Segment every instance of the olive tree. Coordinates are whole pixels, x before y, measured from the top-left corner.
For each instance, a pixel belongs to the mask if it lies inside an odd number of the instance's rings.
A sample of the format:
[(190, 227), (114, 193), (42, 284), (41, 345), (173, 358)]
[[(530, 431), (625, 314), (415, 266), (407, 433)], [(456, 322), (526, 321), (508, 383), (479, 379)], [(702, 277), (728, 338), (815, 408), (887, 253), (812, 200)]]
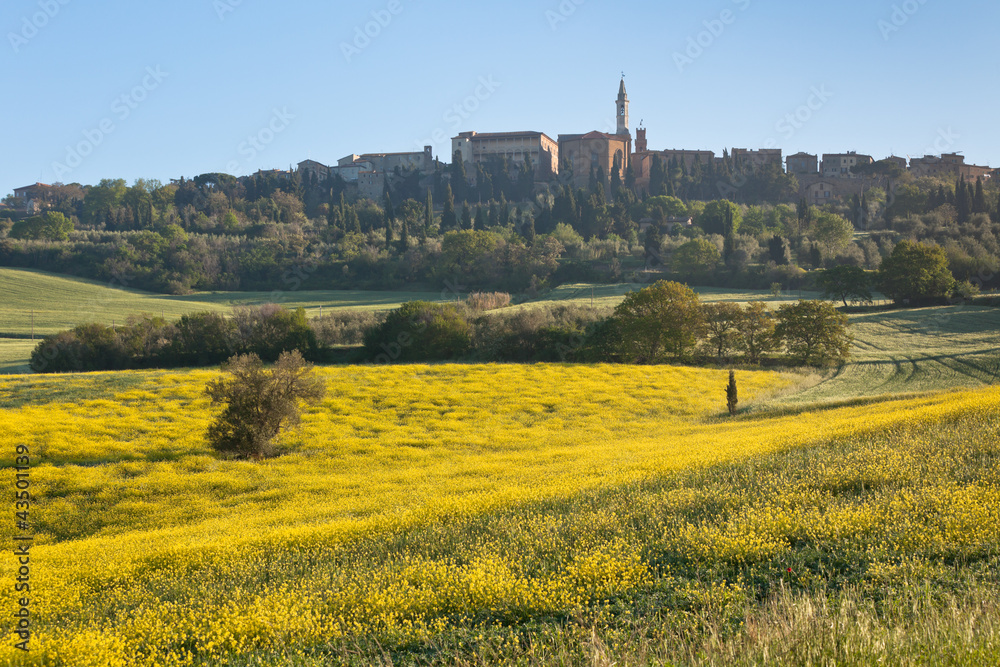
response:
[(208, 439), (214, 450), (240, 458), (258, 460), (276, 455), (272, 442), (282, 430), (300, 424), (300, 401), (316, 403), (323, 397), (325, 390), (322, 380), (313, 375), (313, 367), (305, 362), (301, 354), (296, 350), (282, 353), (272, 369), (265, 369), (262, 361), (254, 354), (234, 356), (221, 366), (227, 376), (210, 382), (206, 389), (213, 405), (225, 405), (222, 411), (208, 429)]

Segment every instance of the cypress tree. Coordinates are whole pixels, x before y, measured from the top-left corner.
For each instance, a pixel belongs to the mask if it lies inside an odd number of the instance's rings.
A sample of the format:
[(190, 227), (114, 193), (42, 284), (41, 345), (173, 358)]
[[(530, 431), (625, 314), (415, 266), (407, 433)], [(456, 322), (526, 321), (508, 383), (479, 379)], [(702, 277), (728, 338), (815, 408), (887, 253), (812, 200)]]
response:
[(958, 215), (958, 220), (961, 224), (967, 222), (972, 212), (972, 197), (966, 184), (963, 177), (960, 182), (956, 192), (956, 207)]
[(650, 177), (648, 191), (652, 196), (656, 196), (660, 194), (664, 184), (664, 169), (662, 159), (659, 154), (655, 154), (652, 159), (650, 170)]
[(988, 212), (988, 206), (983, 186), (982, 178), (981, 177), (976, 180), (975, 193), (973, 199), (972, 211), (975, 213), (984, 213)]
[(433, 225), (434, 216), (433, 215), (433, 197), (431, 189), (427, 189), (427, 194), (424, 215), (424, 228), (423, 230), (424, 234), (428, 233)]
[(729, 370), (729, 380), (726, 391), (727, 397), (727, 405), (730, 415), (735, 415), (736, 413), (738, 402), (738, 390), (734, 370)]
[(499, 203), (498, 218), (498, 224), (501, 226), (506, 226), (510, 221), (510, 213), (507, 200), (505, 194), (501, 193), (501, 198)]
[(819, 244), (814, 242), (811, 247), (810, 252), (810, 262), (814, 268), (821, 268), (823, 260), (821, 248), (820, 248)]
[(462, 225), (462, 230), (469, 230), (473, 229), (473, 221), (471, 211), (469, 205), (464, 205), (462, 211), (461, 219)]
[(404, 252), (408, 249), (409, 245), (409, 230), (408, 221), (405, 219), (403, 219), (400, 239), (399, 246), (400, 252)]
[(445, 190), (445, 199), (444, 208), (441, 219), (441, 231), (449, 231), (457, 228), (457, 219), (455, 211), (455, 202), (450, 183)]

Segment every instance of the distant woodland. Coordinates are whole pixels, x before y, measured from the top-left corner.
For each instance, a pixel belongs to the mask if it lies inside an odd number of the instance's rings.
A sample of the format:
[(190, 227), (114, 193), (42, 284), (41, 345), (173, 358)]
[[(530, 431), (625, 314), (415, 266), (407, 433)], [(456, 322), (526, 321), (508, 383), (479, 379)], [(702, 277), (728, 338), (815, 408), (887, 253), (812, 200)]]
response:
[[(887, 164), (866, 165), (864, 177), (874, 184), (862, 194), (818, 208), (796, 199), (796, 179), (775, 167), (757, 169), (727, 160), (721, 166), (654, 162), (649, 186), (639, 191), (630, 172), (591, 173), (589, 188), (576, 189), (562, 182), (536, 183), (532, 166), (498, 161), (467, 173), (461, 163), (441, 165), (431, 174), (395, 172), (378, 201), (362, 198), (339, 177), (322, 181), (299, 173), (263, 172), (247, 178), (211, 173), (175, 182), (104, 180), (93, 186), (57, 185), (48, 189), (40, 215), (26, 217), (11, 196), (0, 210), (0, 265), (41, 269), (101, 280), (110, 284), (174, 294), (208, 290), (392, 289), (424, 287), (533, 293), (567, 282), (614, 282), (663, 278), (704, 285), (794, 289), (808, 284), (816, 270), (848, 265), (873, 273), (901, 240), (917, 241), (941, 247), (954, 280), (978, 289), (995, 287), (1000, 269), (1000, 190), (995, 183), (918, 179)], [(731, 184), (724, 199), (719, 198), (720, 184)]]

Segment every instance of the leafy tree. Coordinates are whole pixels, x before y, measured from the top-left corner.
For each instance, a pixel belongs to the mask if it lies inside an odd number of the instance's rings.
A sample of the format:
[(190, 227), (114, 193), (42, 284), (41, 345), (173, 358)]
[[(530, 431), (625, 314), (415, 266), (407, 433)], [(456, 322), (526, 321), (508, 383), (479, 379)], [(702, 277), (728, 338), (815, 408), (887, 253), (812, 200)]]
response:
[(33, 240), (66, 241), (69, 237), (69, 233), (74, 230), (73, 223), (61, 212), (49, 211), (42, 215), (28, 218), (14, 223), (9, 232), (9, 236), (16, 239)]
[(841, 363), (847, 359), (852, 339), (847, 330), (848, 318), (833, 307), (830, 303), (821, 301), (801, 301), (794, 304), (783, 304), (778, 311), (778, 323), (775, 329), (775, 335), (785, 343), (790, 353), (800, 357), (803, 364), (826, 363)]
[(951, 290), (955, 281), (948, 267), (948, 255), (941, 247), (904, 240), (895, 246), (890, 256), (884, 259), (880, 267), (878, 279), (883, 292), (898, 303), (913, 302), (925, 302), (947, 297)]
[(389, 314), (383, 324), (365, 333), (365, 352), (377, 363), (411, 362), (455, 359), (468, 353), (471, 342), (471, 329), (465, 317), (451, 304), (435, 304), (427, 302), (408, 302)]
[(110, 222), (114, 216), (117, 208), (121, 205), (128, 189), (124, 179), (102, 179), (97, 185), (89, 188), (85, 197), (83, 205), (83, 221), (88, 224), (95, 225)]
[(742, 215), (739, 205), (727, 200), (716, 200), (708, 203), (696, 222), (706, 234), (717, 234), (725, 236), (730, 233), (738, 233), (742, 220)]
[(824, 248), (826, 255), (830, 256), (835, 255), (846, 247), (851, 242), (854, 232), (854, 226), (846, 219), (839, 215), (823, 211), (814, 211), (811, 230), (814, 237)]
[(94, 323), (79, 325), (71, 330), (45, 337), (35, 348), (30, 355), (30, 366), (36, 373), (83, 372), (126, 369), (129, 365), (129, 361), (124, 353), (118, 335), (113, 328)]
[(183, 315), (176, 326), (176, 331), (168, 352), (172, 362), (176, 364), (198, 366), (220, 363), (233, 355), (237, 341), (237, 332), (235, 322), (216, 312), (203, 312)]
[(673, 269), (683, 274), (688, 274), (714, 270), (721, 260), (721, 255), (716, 245), (706, 239), (694, 239), (678, 247), (673, 254)]
[(825, 297), (839, 299), (843, 301), (845, 308), (848, 304), (848, 300), (868, 303), (872, 301), (871, 289), (872, 278), (863, 268), (846, 265), (838, 265), (821, 273), (818, 279), (819, 285), (823, 289)]
[(741, 311), (738, 305), (727, 302), (706, 304), (702, 307), (708, 346), (714, 351), (719, 359), (727, 355), (733, 348), (736, 342)]
[(265, 369), (262, 361), (254, 354), (231, 357), (221, 368), (229, 377), (213, 380), (205, 390), (214, 405), (224, 405), (223, 411), (210, 426), (207, 433), (209, 442), (216, 451), (244, 459), (260, 460), (275, 455), (273, 441), (282, 430), (300, 424), (300, 401), (315, 404), (325, 395), (323, 380), (314, 376), (312, 366), (306, 363), (298, 350), (283, 353), (270, 371)]
[(675, 197), (665, 196), (650, 197), (641, 204), (638, 211), (639, 217), (650, 217), (659, 223), (665, 222), (668, 217), (679, 217), (687, 215), (687, 208), (683, 201)]
[(300, 350), (308, 359), (315, 359), (319, 348), (315, 333), (309, 324), (303, 307), (292, 311), (274, 304), (266, 304), (259, 307), (234, 307), (232, 320), (235, 327), (238, 351), (249, 352), (259, 355), (263, 360), (270, 362), (277, 360), (282, 353), (293, 350)]
[(617, 324), (617, 331), (621, 338), (621, 351), (624, 359), (644, 363), (652, 363), (662, 360), (665, 354), (677, 359), (686, 356), (695, 346), (704, 326), (703, 315), (697, 294), (686, 286), (675, 282), (661, 281), (637, 292), (630, 292), (616, 308), (613, 317)]
[(751, 302), (739, 314), (736, 328), (737, 332), (735, 343), (738, 349), (744, 352), (749, 362), (753, 364), (758, 364), (763, 354), (774, 351), (779, 344), (774, 335), (775, 329), (775, 321), (773, 315), (762, 302)]

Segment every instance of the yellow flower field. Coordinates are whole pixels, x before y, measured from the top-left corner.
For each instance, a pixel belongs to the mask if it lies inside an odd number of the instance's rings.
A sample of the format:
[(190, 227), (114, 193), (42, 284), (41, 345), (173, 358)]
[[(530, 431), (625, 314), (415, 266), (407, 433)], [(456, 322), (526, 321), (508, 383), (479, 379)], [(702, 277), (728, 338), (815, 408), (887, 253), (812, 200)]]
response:
[[(14, 489), (14, 448), (26, 444), (31, 457), (33, 547), (31, 604), (35, 633), (28, 657), (3, 642), (0, 659), (10, 664), (71, 665), (315, 664), (323, 664), (323, 651), (368, 637), (398, 648), (432, 644), (457, 629), (488, 634), (499, 657), (521, 623), (582, 613), (600, 616), (607, 605), (660, 587), (685, 604), (730, 611), (748, 603), (756, 586), (747, 565), (791, 558), (796, 544), (845, 545), (858, 554), (882, 548), (867, 567), (871, 576), (893, 579), (913, 555), (973, 558), (998, 544), (1000, 473), (990, 457), (982, 478), (920, 476), (929, 461), (946, 471), (953, 456), (927, 446), (919, 432), (971, 419), (994, 426), (1000, 391), (991, 389), (812, 411), (724, 416), (727, 371), (667, 367), (442, 365), (320, 369), (328, 384), (327, 398), (304, 415), (302, 430), (283, 435), (284, 456), (260, 464), (218, 460), (203, 437), (212, 415), (202, 389), (216, 372), (140, 372), (0, 379), (0, 432), (4, 433), (4, 484)], [(781, 452), (810, 450), (837, 441), (852, 441), (853, 452), (808, 469), (808, 487), (768, 481), (771, 470), (744, 471)], [(649, 490), (650, 484), (731, 465), (766, 490), (766, 500), (739, 487), (681, 486)], [(765, 371), (737, 373), (743, 403), (790, 387), (793, 378)], [(740, 575), (711, 582), (677, 578), (675, 564), (711, 563)], [(14, 609), (17, 595), (5, 584), (0, 604)], [(16, 564), (4, 558), (0, 578), (12, 582)], [(714, 521), (670, 519), (695, 515), (712, 507)], [(0, 521), (2, 537), (10, 545), (16, 526)], [(868, 484), (864, 503), (843, 499)], [(906, 492), (870, 493), (893, 485)]]

